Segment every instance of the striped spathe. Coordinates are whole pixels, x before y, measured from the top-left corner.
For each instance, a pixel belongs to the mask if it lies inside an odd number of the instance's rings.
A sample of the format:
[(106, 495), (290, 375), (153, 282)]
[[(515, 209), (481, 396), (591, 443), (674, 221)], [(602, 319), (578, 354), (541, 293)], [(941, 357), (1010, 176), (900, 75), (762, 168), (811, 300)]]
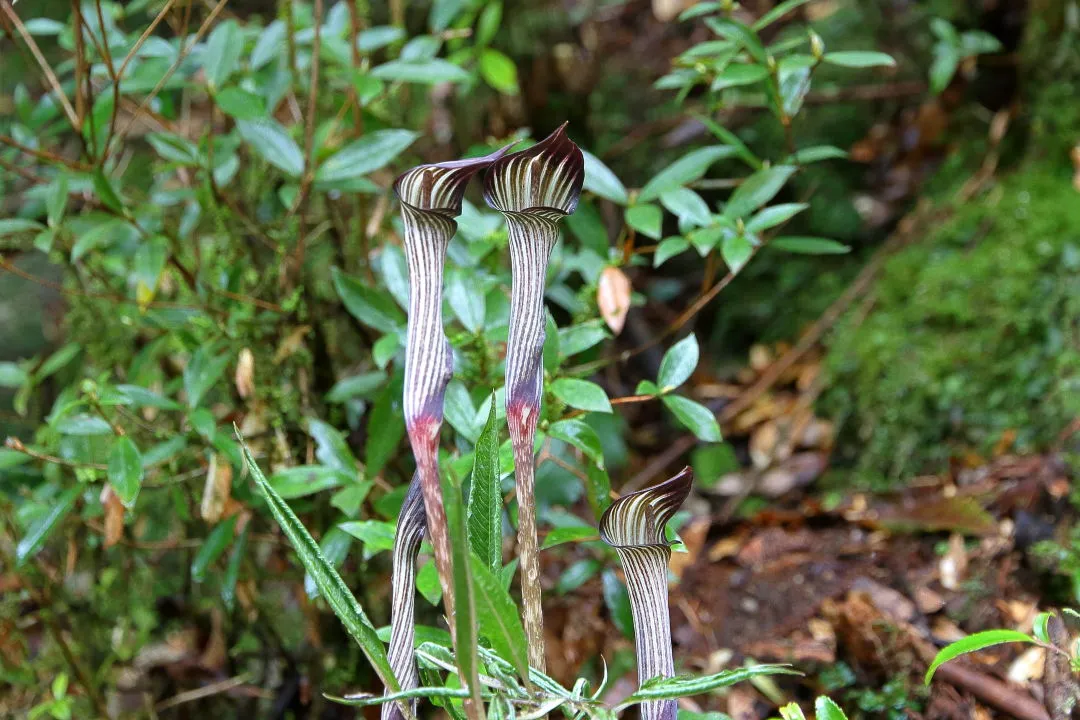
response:
[[(620, 497), (602, 515), (599, 526), (600, 538), (616, 550), (624, 566), (634, 625), (639, 684), (656, 677), (673, 677), (674, 669), (668, 600), (667, 572), (671, 551), (665, 536), (665, 526), (689, 495), (692, 484), (692, 472), (688, 466), (675, 476), (661, 484)], [(677, 703), (673, 700), (643, 702), (640, 711), (642, 720), (676, 720)]]
[(518, 507), (518, 546), (522, 576), (523, 617), (529, 646), (529, 663), (536, 669), (545, 670), (542, 609), (534, 494), (535, 462), (533, 447), (542, 394), (542, 355), (545, 338), (544, 295), (549, 254), (559, 238), (558, 220), (575, 211), (584, 179), (584, 159), (581, 150), (567, 137), (565, 123), (549, 136), (528, 149), (496, 159), (484, 175), (484, 197), (489, 206), (503, 213), (507, 221), (512, 273), (511, 304), (506, 356), (506, 397), (507, 419), (515, 462), (515, 478)]

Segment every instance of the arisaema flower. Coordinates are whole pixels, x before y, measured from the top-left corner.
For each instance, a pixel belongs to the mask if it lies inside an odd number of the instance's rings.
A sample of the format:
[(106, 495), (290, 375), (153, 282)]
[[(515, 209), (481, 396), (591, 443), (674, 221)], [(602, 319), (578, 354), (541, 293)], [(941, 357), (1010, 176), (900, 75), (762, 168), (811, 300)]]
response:
[[(601, 517), (599, 528), (601, 539), (617, 551), (624, 568), (634, 624), (639, 684), (656, 677), (673, 677), (674, 671), (668, 599), (667, 573), (671, 550), (665, 536), (665, 526), (688, 496), (692, 485), (692, 473), (688, 466), (674, 477), (656, 486), (626, 495), (615, 501)], [(642, 720), (676, 720), (678, 704), (673, 700), (643, 702), (640, 711)]]
[(453, 373), (452, 353), (443, 329), (442, 310), (442, 290), (446, 249), (456, 229), (455, 217), (460, 214), (464, 192), (471, 177), (504, 155), (508, 147), (484, 157), (418, 166), (402, 174), (395, 182), (394, 189), (401, 202), (404, 225), (404, 244), (410, 281), (404, 390), (404, 415), (422, 492), (429, 536), (433, 545), (447, 616), (453, 617), (453, 592), (451, 558), (446, 519), (441, 492), (437, 453), (445, 390)]
[(545, 666), (534, 492), (535, 463), (533, 448), (543, 386), (542, 353), (545, 337), (544, 291), (549, 254), (559, 238), (558, 220), (575, 211), (584, 179), (584, 158), (579, 148), (566, 136), (565, 124), (547, 138), (528, 149), (497, 159), (485, 173), (484, 192), (486, 203), (503, 213), (507, 219), (512, 274), (511, 305), (506, 360), (506, 396), (507, 420), (513, 448), (519, 523), (519, 544), (525, 629), (529, 641), (529, 664), (543, 671)]

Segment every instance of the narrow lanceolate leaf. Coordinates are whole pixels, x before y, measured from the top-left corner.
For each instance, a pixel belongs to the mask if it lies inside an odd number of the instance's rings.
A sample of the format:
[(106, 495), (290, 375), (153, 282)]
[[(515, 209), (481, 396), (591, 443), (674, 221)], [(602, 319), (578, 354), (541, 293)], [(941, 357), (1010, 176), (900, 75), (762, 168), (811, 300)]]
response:
[[(402, 691), (418, 688), (419, 678), (414, 652), (415, 622), (415, 597), (416, 559), (426, 527), (426, 518), (418, 473), (413, 478), (399, 515), (395, 531), (392, 564), (392, 586), (391, 633), (388, 660)], [(382, 720), (404, 720), (399, 704), (387, 703), (382, 706)], [(410, 704), (415, 714), (416, 699)], [(388, 687), (387, 697), (391, 694)]]
[(437, 454), (439, 432), (442, 421), (445, 390), (452, 374), (452, 353), (443, 331), (442, 294), (445, 253), (456, 228), (455, 217), (460, 213), (464, 191), (471, 177), (503, 155), (508, 147), (486, 157), (415, 167), (397, 178), (394, 188), (401, 202), (406, 260), (410, 278), (410, 288), (404, 390), (404, 412), (407, 431), (415, 458), (426, 510), (428, 531), (435, 553), (447, 616), (453, 617), (452, 563), (441, 491)]
[[(369, 619), (343, 580), (331, 564), (326, 560), (315, 541), (285, 501), (280, 497), (269, 483), (237, 430), (236, 435), (240, 441), (246, 465), (266, 499), (272, 514), (285, 533), (305, 568), (334, 612), (359, 645), (385, 686), (392, 692), (400, 691), (400, 687), (388, 660), (385, 649)], [(413, 714), (406, 708), (402, 708), (402, 712)]]
[(494, 574), (502, 569), (502, 550), (501, 517), (502, 509), (499, 464), (499, 429), (496, 423), (495, 400), (492, 394), (491, 406), (487, 421), (476, 443), (468, 504), (468, 534), (470, 546), (485, 567)]
[[(672, 478), (659, 485), (624, 496), (613, 503), (601, 517), (599, 529), (601, 539), (616, 549), (624, 566), (633, 617), (639, 681), (639, 700), (645, 700), (649, 694), (642, 695), (650, 685), (648, 681), (654, 678), (671, 678), (674, 674), (668, 601), (667, 568), (671, 550), (665, 538), (665, 526), (688, 496), (693, 481), (689, 466)], [(677, 709), (675, 700), (650, 700), (641, 705), (641, 720), (675, 720)]]
[(447, 498), (446, 507), (447, 527), (452, 549), (453, 591), (456, 597), (457, 611), (450, 619), (455, 629), (456, 660), (462, 685), (471, 692), (464, 704), (466, 715), (471, 720), (484, 720), (485, 714), (480, 692), (480, 688), (477, 626), (477, 612), (473, 589), (471, 566), (471, 555), (468, 545), (465, 514), (463, 506), (460, 487), (450, 475), (441, 477), (443, 495)]
[(526, 150), (508, 155), (494, 162), (484, 177), (485, 202), (507, 217), (512, 273), (511, 304), (506, 362), (506, 396), (507, 418), (515, 462), (515, 477), (519, 515), (519, 547), (521, 558), (523, 607), (531, 665), (541, 670), (545, 668), (537, 535), (535, 518), (533, 442), (540, 408), (543, 380), (542, 358), (545, 336), (544, 290), (549, 253), (559, 238), (558, 220), (575, 211), (585, 176), (583, 153), (566, 135), (565, 124), (547, 138)]

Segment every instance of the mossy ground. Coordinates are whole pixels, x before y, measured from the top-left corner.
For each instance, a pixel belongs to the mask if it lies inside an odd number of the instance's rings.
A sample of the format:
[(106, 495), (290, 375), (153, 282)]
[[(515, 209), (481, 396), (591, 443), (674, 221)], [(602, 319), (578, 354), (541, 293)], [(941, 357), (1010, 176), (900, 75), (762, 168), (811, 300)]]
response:
[(1073, 186), (1068, 158), (1035, 160), (1012, 172), (980, 197), (955, 209), (950, 220), (888, 261), (875, 287), (876, 300), (873, 312), (861, 322), (851, 320), (834, 335), (827, 360), (833, 388), (824, 399), (825, 407), (842, 419), (857, 468), (870, 479), (896, 479), (940, 467), (951, 457), (968, 452), (987, 453), (1005, 437), (1015, 435), (1015, 449), (1030, 452), (1049, 445), (1080, 410), (1080, 194)]

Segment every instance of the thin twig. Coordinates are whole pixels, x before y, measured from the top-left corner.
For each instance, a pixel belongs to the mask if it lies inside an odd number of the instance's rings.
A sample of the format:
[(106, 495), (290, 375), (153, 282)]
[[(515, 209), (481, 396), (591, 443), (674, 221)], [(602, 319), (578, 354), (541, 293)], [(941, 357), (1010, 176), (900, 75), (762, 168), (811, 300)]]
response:
[(19, 17), (14, 11), (9, 0), (0, 0), (0, 10), (12, 23), (32, 54), (35, 60), (44, 74), (53, 92), (56, 96), (74, 129), (81, 133), (81, 128), (77, 114), (63, 90), (55, 73), (38, 46)]
[(158, 712), (186, 703), (230, 691), (247, 683), (248, 679), (246, 675), (240, 675), (207, 686), (179, 693), (168, 699), (155, 704), (154, 710)]
[(137, 120), (143, 109), (149, 105), (169, 80), (209, 29), (216, 17), (224, 8), (228, 0), (220, 0), (200, 26), (191, 42), (182, 48), (176, 60), (161, 78), (148, 95), (141, 101), (137, 110), (121, 131), (116, 135), (120, 139), (124, 138)]

